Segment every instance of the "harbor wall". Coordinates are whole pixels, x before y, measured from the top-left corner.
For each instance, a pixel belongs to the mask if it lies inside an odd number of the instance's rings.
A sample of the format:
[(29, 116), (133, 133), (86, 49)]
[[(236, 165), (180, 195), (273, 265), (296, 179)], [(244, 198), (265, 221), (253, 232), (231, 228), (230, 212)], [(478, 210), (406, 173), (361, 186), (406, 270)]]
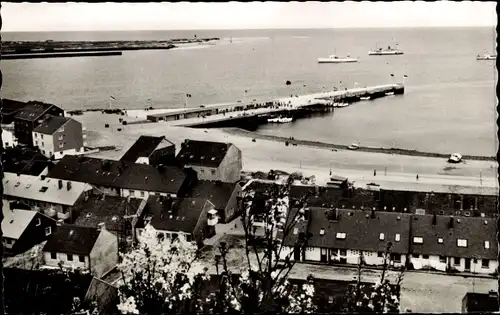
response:
[(102, 51), (98, 52), (78, 52), (56, 53), (39, 53), (17, 54), (10, 54), (2, 55), (2, 60), (28, 59), (49, 58), (55, 58), (78, 57), (82, 57), (105, 56), (117, 56), (122, 55), (122, 51)]

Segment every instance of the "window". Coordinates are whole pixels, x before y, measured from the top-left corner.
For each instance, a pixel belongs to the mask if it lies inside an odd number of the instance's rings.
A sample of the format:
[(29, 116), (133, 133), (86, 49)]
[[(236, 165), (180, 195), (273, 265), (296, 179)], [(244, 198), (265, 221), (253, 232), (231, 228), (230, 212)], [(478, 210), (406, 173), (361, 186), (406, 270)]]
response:
[(144, 191), (140, 191), (140, 196), (142, 197), (146, 196), (145, 195)]
[(36, 226), (40, 226), (41, 224), (41, 219), (39, 218), (37, 218), (37, 219), (36, 223), (37, 221)]
[(380, 233), (379, 238), (379, 240), (384, 240), (385, 238), (385, 237), (384, 233)]
[(40, 188), (39, 192), (46, 192), (48, 189), (48, 187), (46, 186), (44, 186)]
[(489, 249), (490, 248), (490, 244), (489, 241), (485, 241), (484, 243), (484, 247), (485, 249)]
[(294, 235), (298, 234), (298, 228), (294, 228), (293, 234), (296, 234)]
[(55, 253), (50, 253), (51, 257), (51, 259), (57, 259), (57, 254)]
[(64, 145), (61, 141), (59, 145), (60, 148), (64, 147)]
[(325, 230), (322, 228), (320, 230), (320, 235), (324, 235)]
[(424, 243), (423, 242), (423, 238), (421, 237), (414, 237), (413, 239), (413, 243), (420, 244)]
[(6, 243), (9, 245), (12, 244), (12, 239), (6, 239)]
[(339, 255), (342, 256), (346, 256), (346, 250), (344, 249), (340, 249), (339, 251)]
[(186, 235), (186, 240), (187, 242), (191, 242), (192, 240), (192, 236), (190, 235)]
[(461, 239), (457, 239), (457, 246), (460, 247), (467, 247), (467, 240)]
[(79, 262), (83, 262), (81, 263), (85, 262), (85, 257), (80, 255), (79, 258)]
[(425, 259), (429, 259), (429, 255), (422, 255), (422, 258)]
[(134, 190), (130, 190), (129, 193), (132, 197), (135, 193)]
[(446, 263), (446, 257), (444, 256), (439, 256), (439, 261), (442, 263)]
[(328, 299), (328, 303), (331, 304), (334, 302), (334, 297), (333, 296), (329, 296)]
[(46, 227), (45, 230), (45, 235), (47, 236), (51, 234), (51, 227), (49, 226), (50, 227)]
[(489, 260), (487, 259), (482, 259), (481, 262), (481, 267), (484, 268), (489, 268)]
[(177, 233), (173, 233), (172, 236), (172, 240), (174, 240), (178, 238), (178, 234)]
[(40, 134), (41, 139), (43, 139), (43, 134)]
[(462, 260), (458, 257), (454, 257), (454, 264), (455, 266), (459, 266), (461, 264), (460, 260)]
[(336, 233), (336, 238), (339, 239), (345, 239), (346, 237), (346, 233)]
[(394, 253), (396, 254), (392, 254), (393, 261), (399, 263), (401, 262), (401, 254)]
[(43, 140), (42, 143), (42, 147), (44, 147), (45, 146)]
[(395, 241), (398, 242), (400, 241), (400, 234), (396, 234), (395, 237)]
[(20, 182), (17, 182), (15, 185), (15, 187), (19, 187), (20, 186)]
[(38, 141), (36, 139), (35, 144), (37, 147), (38, 145)]
[(34, 137), (37, 138), (38, 134), (36, 133), (34, 133)]
[(42, 153), (45, 154), (46, 153), (45, 150), (42, 150)]
[(73, 261), (73, 255), (71, 254), (67, 254), (67, 260), (69, 261)]
[(60, 151), (60, 155), (63, 155), (65, 153), (62, 151)]
[(419, 258), (419, 254), (412, 254), (412, 258)]
[(216, 175), (216, 170), (212, 169), (211, 172), (212, 175)]
[(200, 170), (201, 174), (204, 174), (206, 172), (204, 171), (206, 170), (202, 169)]
[(439, 244), (443, 244), (443, 238), (438, 238), (438, 240), (437, 240)]

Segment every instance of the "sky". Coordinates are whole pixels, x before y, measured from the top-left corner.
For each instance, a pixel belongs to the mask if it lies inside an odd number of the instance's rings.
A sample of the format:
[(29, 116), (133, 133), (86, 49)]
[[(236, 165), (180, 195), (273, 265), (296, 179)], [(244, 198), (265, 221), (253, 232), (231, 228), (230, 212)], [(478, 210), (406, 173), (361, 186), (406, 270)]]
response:
[(295, 28), (345, 28), (368, 27), (436, 27), (493, 26), (497, 23), (495, 6), (497, 2), (445, 1), (432, 2), (414, 1), (382, 2), (318, 2), (256, 2), (192, 3), (188, 2), (168, 3), (11, 3), (3, 2), (1, 11), (3, 23), (2, 31), (10, 32), (23, 31), (91, 31), (132, 30), (250, 29)]

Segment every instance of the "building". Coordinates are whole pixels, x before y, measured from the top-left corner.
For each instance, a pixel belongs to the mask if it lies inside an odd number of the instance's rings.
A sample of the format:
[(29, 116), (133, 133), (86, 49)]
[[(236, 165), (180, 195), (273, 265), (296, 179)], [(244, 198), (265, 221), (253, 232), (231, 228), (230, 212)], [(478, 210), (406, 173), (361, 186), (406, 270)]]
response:
[[(391, 245), (390, 265), (397, 267), (406, 265), (409, 248), (409, 235), (410, 217), (396, 213), (368, 211), (315, 208), (298, 209), (293, 207), (287, 221), (287, 226), (295, 216), (302, 216), (301, 224), (293, 229), (292, 233), (285, 238), (284, 243), (286, 249), (282, 254), (282, 260), (289, 254), (293, 260), (308, 261), (314, 261), (327, 263), (358, 264), (361, 252), (366, 265), (384, 265), (384, 254), (390, 241)], [(304, 249), (295, 246), (299, 237), (300, 232), (309, 236)]]
[(195, 241), (200, 244), (205, 238), (209, 238), (215, 235), (215, 225), (217, 224), (216, 211), (213, 204), (208, 200), (201, 198), (189, 198), (179, 199), (159, 196), (149, 198), (145, 209), (142, 216), (136, 226), (136, 233), (139, 238), (144, 227), (149, 224), (158, 232), (160, 237), (166, 237), (171, 240), (178, 237), (182, 237), (187, 241)]
[(81, 123), (71, 118), (58, 116), (49, 116), (33, 130), (33, 140), (34, 146), (39, 148), (40, 152), (45, 156), (49, 158), (60, 159), (65, 155), (69, 154), (74, 155), (84, 153), (84, 137), (82, 125)]
[(66, 155), (48, 172), (47, 177), (83, 183), (88, 183), (101, 192), (111, 195), (146, 199), (151, 195), (164, 195), (183, 196), (196, 179), (195, 173), (188, 170), (183, 170), (176, 166), (160, 166), (156, 167), (148, 164), (127, 164), (124, 162), (79, 156), (81, 157)]
[(499, 311), (498, 293), (494, 291), (490, 291), (489, 293), (476, 293), (470, 292), (466, 293), (462, 301), (462, 313), (472, 313), (478, 312), (485, 313), (489, 312), (491, 313)]
[(79, 200), (82, 200), (92, 187), (84, 183), (78, 183), (48, 178), (44, 176), (36, 176), (8, 173), (4, 173), (3, 183), (4, 191), (3, 197), (8, 200), (18, 201), (30, 207), (34, 210), (40, 211), (52, 218), (63, 220), (72, 221), (72, 210)]
[(8, 128), (2, 127), (2, 140), (3, 148), (12, 148), (17, 146), (18, 144), (17, 140), (14, 135), (13, 131), (6, 129)]
[(13, 123), (15, 115), (21, 110), (28, 105), (26, 104), (28, 103), (2, 98), (1, 115), (2, 113), (2, 124), (6, 124), (8, 125)]
[(240, 176), (242, 169), (242, 153), (237, 147), (230, 143), (211, 142), (205, 141), (186, 140), (181, 146), (181, 149), (177, 156), (178, 163), (185, 168), (190, 168), (196, 171), (199, 179), (216, 181), (217, 180), (224, 182), (236, 182), (240, 180)]
[(1, 223), (3, 233), (2, 240), (5, 253), (9, 255), (16, 255), (25, 252), (34, 246), (43, 242), (55, 231), (56, 225), (56, 221), (38, 212), (18, 209), (6, 209), (4, 204), (4, 210), (3, 208), (4, 218)]
[(455, 270), (461, 272), (467, 272), (489, 274), (495, 273), (498, 267), (498, 246), (496, 236), (496, 220), (487, 218), (467, 217), (454, 217), (434, 215), (413, 215), (411, 222), (411, 243), (410, 247), (411, 261), (414, 269), (430, 268), (442, 271), (448, 271)]
[(194, 198), (202, 198), (207, 199), (214, 204), (214, 207), (218, 214), (219, 222), (224, 223), (228, 223), (239, 214), (239, 209), (237, 203), (237, 197), (241, 195), (242, 188), (239, 183), (228, 183), (208, 181), (201, 180), (197, 182), (195, 186), (188, 193), (187, 197)]
[(46, 266), (57, 267), (60, 265), (67, 268), (80, 268), (84, 270), (89, 270), (94, 277), (100, 278), (115, 267), (118, 261), (118, 244), (117, 237), (108, 231), (102, 226), (99, 228), (84, 227), (73, 225), (62, 225), (57, 227), (56, 232), (52, 234), (43, 248), (43, 253)]
[(154, 166), (163, 165), (171, 165), (175, 163), (175, 145), (164, 137), (140, 136), (138, 140), (133, 144), (121, 158), (120, 161), (128, 163), (132, 163), (149, 164)]
[(28, 102), (27, 105), (16, 113), (13, 120), (14, 124), (14, 134), (19, 143), (29, 146), (33, 146), (33, 138), (32, 131), (38, 126), (43, 123), (47, 115), (60, 116), (64, 116), (64, 111), (60, 108), (54, 105), (38, 102)]
[(104, 315), (112, 315), (120, 313), (116, 306), (119, 304), (118, 288), (100, 279), (93, 277), (93, 278), (84, 297), (84, 301), (92, 303), (93, 302), (97, 303), (97, 309), (99, 314)]
[(3, 151), (2, 156), (2, 161), (3, 171), (6, 172), (18, 174), (22, 174), (35, 176), (46, 175), (50, 166), (52, 166), (52, 162), (51, 162), (37, 150), (23, 147), (16, 147), (14, 148), (8, 148)]
[(98, 228), (100, 223), (104, 223), (108, 231), (119, 237), (121, 241), (125, 242), (127, 238), (133, 238), (133, 234), (138, 217), (140, 217), (146, 205), (146, 200), (142, 199), (134, 199), (102, 194), (94, 194), (88, 196), (78, 204), (74, 208), (76, 219), (73, 224), (80, 226)]

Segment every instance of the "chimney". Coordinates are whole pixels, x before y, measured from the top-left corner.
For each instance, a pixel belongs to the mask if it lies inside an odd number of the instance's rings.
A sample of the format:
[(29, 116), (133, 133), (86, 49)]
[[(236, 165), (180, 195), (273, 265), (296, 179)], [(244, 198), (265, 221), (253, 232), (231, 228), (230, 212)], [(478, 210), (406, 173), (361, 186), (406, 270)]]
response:
[(101, 223), (98, 223), (97, 230), (99, 231), (107, 229), (105, 227), (105, 223), (103, 222), (99, 222)]
[(454, 225), (454, 218), (452, 217), (451, 216), (448, 224), (448, 227), (449, 229), (453, 229)]
[(58, 182), (58, 188), (59, 190), (63, 188), (63, 181), (59, 179)]
[(371, 218), (374, 219), (375, 217), (375, 209), (374, 207), (371, 211)]
[(432, 220), (432, 224), (434, 227), (437, 223), (437, 218), (436, 214), (434, 214)]
[(69, 180), (67, 183), (67, 191), (70, 191), (72, 187), (71, 183)]
[(45, 175), (41, 175), (41, 179), (42, 181), (45, 180), (46, 176)]

